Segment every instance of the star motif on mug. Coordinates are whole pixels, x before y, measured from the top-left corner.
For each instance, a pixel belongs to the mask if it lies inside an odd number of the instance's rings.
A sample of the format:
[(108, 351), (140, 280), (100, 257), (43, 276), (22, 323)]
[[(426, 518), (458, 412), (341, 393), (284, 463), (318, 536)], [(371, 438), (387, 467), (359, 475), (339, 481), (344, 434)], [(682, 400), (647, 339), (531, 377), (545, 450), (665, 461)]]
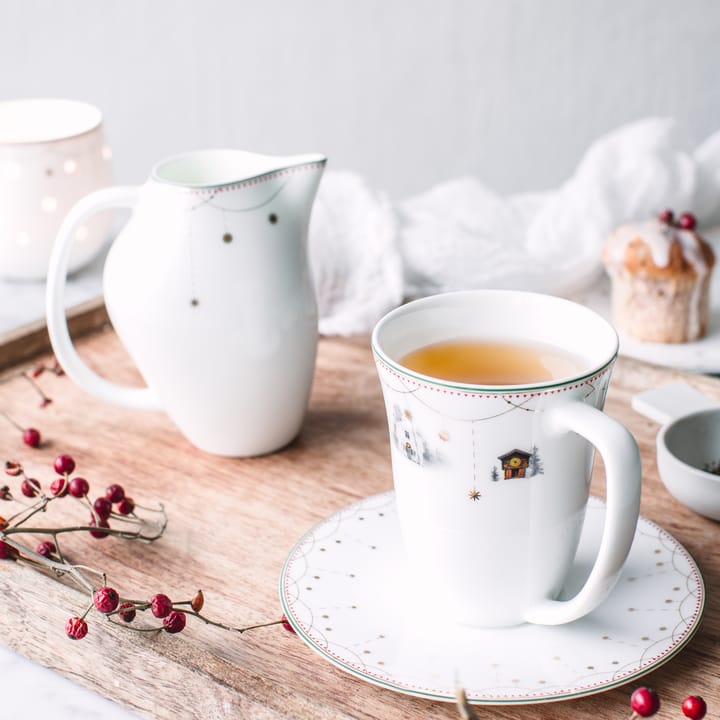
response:
[(480, 499), (481, 495), (479, 491), (475, 488), (474, 488), (468, 492), (468, 496), (471, 500), (476, 501)]

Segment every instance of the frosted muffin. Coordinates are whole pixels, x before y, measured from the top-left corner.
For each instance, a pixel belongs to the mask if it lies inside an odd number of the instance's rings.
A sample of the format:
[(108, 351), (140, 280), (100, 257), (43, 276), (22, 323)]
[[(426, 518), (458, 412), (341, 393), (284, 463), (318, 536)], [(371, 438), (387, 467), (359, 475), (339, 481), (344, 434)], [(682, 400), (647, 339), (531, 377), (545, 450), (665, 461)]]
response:
[(665, 210), (657, 219), (620, 226), (610, 235), (603, 249), (603, 260), (612, 283), (612, 304), (613, 322), (619, 331), (642, 341), (673, 343), (689, 342), (702, 338), (707, 332), (709, 313), (709, 283), (714, 261), (714, 254), (711, 247), (695, 230), (695, 217), (685, 212), (676, 224), (671, 211)]

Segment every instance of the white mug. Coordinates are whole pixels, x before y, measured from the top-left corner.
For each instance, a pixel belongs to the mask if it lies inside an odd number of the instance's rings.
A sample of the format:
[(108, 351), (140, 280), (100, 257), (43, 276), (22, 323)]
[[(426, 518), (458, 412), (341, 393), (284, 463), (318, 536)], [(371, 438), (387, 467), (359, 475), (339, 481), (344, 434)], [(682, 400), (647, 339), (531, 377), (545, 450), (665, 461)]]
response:
[[(45, 279), (54, 242), (62, 220), (75, 203), (89, 193), (112, 184), (111, 151), (104, 138), (101, 111), (96, 107), (86, 103), (64, 99), (35, 98), (0, 102), (0, 276), (10, 279)], [(111, 216), (105, 213), (77, 226), (74, 249), (68, 260), (68, 272), (74, 272), (92, 260), (100, 251), (109, 234)]]
[[(418, 590), (462, 624), (487, 627), (509, 626), (527, 622), (552, 625), (570, 622), (590, 612), (606, 598), (616, 583), (632, 543), (638, 517), (641, 479), (639, 450), (629, 431), (601, 411), (618, 348), (617, 332), (605, 320), (587, 308), (554, 296), (512, 291), (480, 290), (430, 296), (401, 306), (380, 320), (372, 334), (372, 345), (387, 410), (394, 484), (409, 573)], [(572, 376), (522, 385), (473, 385), (430, 377), (407, 369), (399, 362), (410, 352), (425, 345), (459, 339), (550, 345), (579, 357), (580, 367)], [(607, 473), (607, 517), (596, 561), (582, 589), (571, 599), (559, 599), (572, 567), (583, 524), (592, 467), (593, 444), (601, 453)]]

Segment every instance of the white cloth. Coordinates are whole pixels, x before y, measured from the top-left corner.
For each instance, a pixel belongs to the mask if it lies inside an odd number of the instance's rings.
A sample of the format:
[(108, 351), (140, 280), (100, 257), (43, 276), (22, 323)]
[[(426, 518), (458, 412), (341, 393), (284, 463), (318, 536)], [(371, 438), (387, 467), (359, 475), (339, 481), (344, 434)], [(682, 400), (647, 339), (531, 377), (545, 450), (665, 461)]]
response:
[(400, 240), (406, 275), (406, 295), (415, 296), (454, 289), (492, 287), (522, 288), (562, 295), (572, 294), (589, 287), (601, 272), (600, 250), (611, 229), (623, 223), (653, 217), (666, 206), (680, 213), (688, 209), (706, 226), (720, 220), (720, 132), (713, 135), (692, 154), (678, 147), (673, 135), (673, 121), (661, 118), (651, 118), (622, 127), (591, 144), (571, 178), (556, 190), (540, 194), (500, 197), (472, 178), (448, 182), (401, 204)]
[(381, 316), (403, 301), (402, 265), (398, 248), (395, 215), (389, 202), (383, 194), (371, 191), (360, 177), (351, 173), (327, 171), (321, 182), (313, 210), (309, 232), (309, 251), (320, 316), (319, 329), (322, 334), (346, 334), (369, 331)]
[(369, 189), (357, 175), (329, 172), (321, 185), (311, 225), (311, 251), (321, 313), (321, 332), (326, 334), (368, 331), (382, 314), (406, 298), (459, 289), (480, 288), (517, 288), (568, 296), (589, 289), (602, 273), (600, 250), (610, 231), (620, 224), (652, 217), (667, 206), (677, 213), (692, 211), (703, 227), (720, 222), (720, 130), (691, 152), (678, 146), (670, 119), (650, 118), (627, 125), (600, 138), (589, 147), (572, 176), (557, 189), (542, 193), (499, 196), (473, 177), (459, 178), (439, 185), (392, 208), (384, 196)]

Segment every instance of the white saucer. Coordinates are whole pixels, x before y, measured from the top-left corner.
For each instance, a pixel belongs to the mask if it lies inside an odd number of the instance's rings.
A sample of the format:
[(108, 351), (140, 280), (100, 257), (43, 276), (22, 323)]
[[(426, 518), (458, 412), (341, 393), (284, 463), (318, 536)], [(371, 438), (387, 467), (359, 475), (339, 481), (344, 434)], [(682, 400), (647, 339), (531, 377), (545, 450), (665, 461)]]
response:
[[(454, 702), (456, 686), (463, 686), (470, 702), (478, 704), (521, 704), (553, 701), (597, 693), (634, 680), (668, 661), (689, 641), (699, 624), (706, 600), (700, 571), (686, 550), (662, 528), (641, 517), (625, 569), (613, 593), (601, 607), (581, 620), (560, 627), (525, 625), (502, 629), (462, 628), (423, 612), (406, 584), (393, 491), (372, 496), (343, 509), (317, 524), (293, 547), (282, 569), (279, 590), (284, 612), (300, 637), (331, 663), (357, 677), (383, 687), (411, 695)], [(571, 585), (579, 587), (594, 558), (604, 521), (605, 507), (601, 500), (591, 497)]]

